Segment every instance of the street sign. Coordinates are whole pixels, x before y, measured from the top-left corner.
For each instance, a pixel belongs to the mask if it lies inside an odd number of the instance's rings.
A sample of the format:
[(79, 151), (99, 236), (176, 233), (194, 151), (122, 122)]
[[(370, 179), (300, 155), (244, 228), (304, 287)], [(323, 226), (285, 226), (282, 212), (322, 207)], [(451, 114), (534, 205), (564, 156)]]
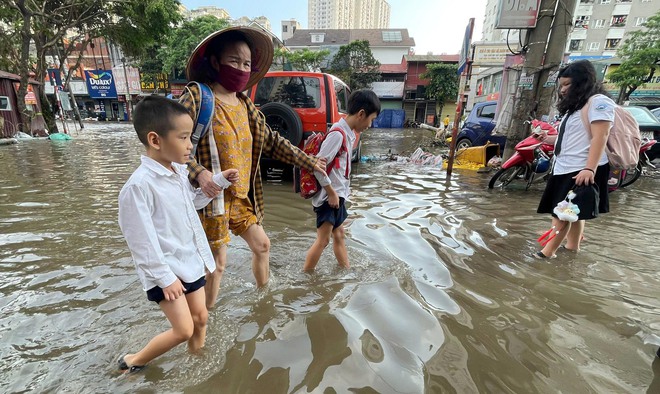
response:
[(496, 19), (495, 28), (500, 29), (531, 29), (536, 27), (536, 26), (541, 0), (500, 0), (498, 14)]
[(111, 70), (84, 70), (88, 89), (88, 93), (91, 98), (101, 99), (106, 98), (117, 98), (117, 93), (112, 72)]
[(464, 37), (459, 58), (458, 69), (458, 75), (461, 75), (463, 71), (467, 64), (468, 59), (470, 50), (471, 42), (474, 26), (475, 18), (470, 18), (467, 26), (465, 30)]

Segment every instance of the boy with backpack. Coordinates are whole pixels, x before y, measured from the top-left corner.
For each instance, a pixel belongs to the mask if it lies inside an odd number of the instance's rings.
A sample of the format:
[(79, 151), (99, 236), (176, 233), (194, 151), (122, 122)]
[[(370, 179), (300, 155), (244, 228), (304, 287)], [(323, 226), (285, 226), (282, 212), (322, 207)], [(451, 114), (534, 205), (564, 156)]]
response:
[(350, 268), (345, 241), (345, 235), (343, 224), (348, 214), (344, 203), (350, 194), (350, 179), (352, 147), (358, 135), (371, 126), (372, 121), (380, 114), (380, 102), (376, 94), (370, 90), (363, 89), (352, 93), (348, 101), (348, 116), (333, 125), (323, 141), (317, 156), (327, 162), (327, 176), (315, 170), (314, 174), (321, 187), (318, 193), (312, 197), (312, 203), (316, 216), (317, 238), (308, 251), (303, 269), (305, 271), (312, 271), (316, 266), (323, 251), (329, 243), (332, 236), (333, 242), (333, 249), (339, 265), (345, 268)]
[[(196, 210), (205, 206), (213, 199), (190, 185), (186, 166), (192, 147), (190, 138), (193, 122), (186, 108), (180, 104), (164, 97), (150, 96), (143, 99), (135, 108), (133, 124), (139, 138), (146, 150), (140, 165), (125, 184), (119, 195), (119, 225), (128, 245), (141, 282), (148, 299), (157, 303), (170, 323), (172, 328), (156, 336), (139, 352), (122, 356), (118, 361), (118, 369), (132, 373), (139, 371), (150, 361), (187, 340), (189, 351), (196, 352), (204, 345), (208, 315), (203, 288), (205, 284), (205, 272), (213, 272), (216, 266)], [(238, 179), (238, 170), (229, 169), (213, 175), (213, 181), (221, 188), (227, 188)]]

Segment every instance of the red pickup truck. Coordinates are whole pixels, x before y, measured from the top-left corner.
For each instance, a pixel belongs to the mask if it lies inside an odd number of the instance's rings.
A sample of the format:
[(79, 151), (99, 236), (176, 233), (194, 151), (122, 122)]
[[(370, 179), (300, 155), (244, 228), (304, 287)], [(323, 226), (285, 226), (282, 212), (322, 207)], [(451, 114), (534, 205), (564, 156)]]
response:
[[(268, 72), (261, 81), (249, 90), (248, 95), (255, 104), (265, 115), (267, 124), (295, 145), (302, 148), (306, 139), (314, 132), (326, 132), (336, 122), (347, 115), (347, 105), (350, 89), (346, 84), (336, 77), (329, 74), (321, 73), (293, 71)], [(361, 142), (358, 137), (352, 149), (352, 156), (353, 162), (359, 160), (361, 153)], [(281, 167), (281, 163), (267, 159), (266, 166), (271, 167)]]

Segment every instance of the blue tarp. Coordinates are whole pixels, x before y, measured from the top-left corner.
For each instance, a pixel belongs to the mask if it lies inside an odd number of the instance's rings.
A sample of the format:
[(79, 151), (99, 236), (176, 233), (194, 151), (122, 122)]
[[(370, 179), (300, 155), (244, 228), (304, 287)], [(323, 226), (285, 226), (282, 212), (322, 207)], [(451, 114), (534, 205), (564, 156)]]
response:
[(405, 110), (386, 109), (381, 111), (379, 115), (372, 124), (372, 128), (399, 128), (403, 127), (404, 122), (405, 118)]

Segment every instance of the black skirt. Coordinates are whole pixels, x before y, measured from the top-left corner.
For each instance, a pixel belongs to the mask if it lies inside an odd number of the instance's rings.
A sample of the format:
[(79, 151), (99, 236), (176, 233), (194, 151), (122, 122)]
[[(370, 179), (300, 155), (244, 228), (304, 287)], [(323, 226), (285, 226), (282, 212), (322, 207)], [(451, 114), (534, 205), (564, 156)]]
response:
[[(596, 207), (596, 201), (592, 197), (581, 199), (577, 198), (572, 201), (577, 204), (580, 209), (579, 220), (588, 220), (597, 217), (599, 213), (605, 213), (609, 212), (608, 186), (608, 181), (610, 174), (610, 167), (608, 163), (598, 167), (595, 176), (595, 187), (598, 192), (598, 207)], [(552, 175), (548, 181), (537, 210), (537, 213), (549, 213), (556, 217), (553, 211), (557, 204), (565, 199), (569, 191), (575, 189), (575, 180), (572, 178), (580, 172), (578, 171), (568, 174)]]

